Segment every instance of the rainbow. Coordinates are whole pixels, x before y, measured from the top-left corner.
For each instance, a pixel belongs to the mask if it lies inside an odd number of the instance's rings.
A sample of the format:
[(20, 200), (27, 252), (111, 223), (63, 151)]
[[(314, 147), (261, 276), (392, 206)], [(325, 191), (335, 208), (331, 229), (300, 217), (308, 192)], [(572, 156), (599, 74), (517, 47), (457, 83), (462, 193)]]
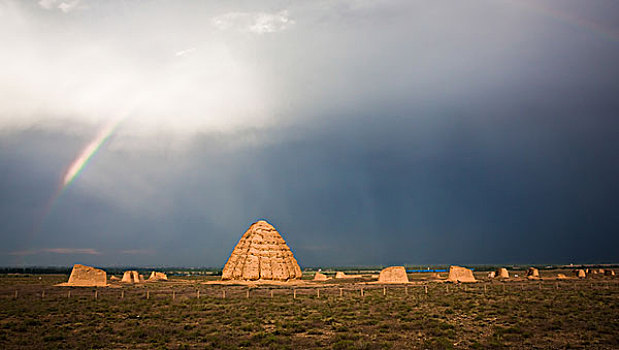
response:
[[(88, 164), (93, 157), (102, 147), (106, 142), (114, 133), (124, 118), (119, 118), (112, 120), (103, 126), (92, 141), (87, 144), (86, 146), (71, 163), (65, 172), (57, 188), (46, 204), (38, 219), (34, 221), (33, 227), (28, 238), (29, 240), (35, 236), (40, 232), (44, 222), (51, 212), (55, 204), (61, 196), (65, 189), (78, 177)], [(20, 257), (22, 260), (24, 257)]]
[(69, 166), (64, 175), (61, 189), (64, 189), (71, 184), (76, 177), (80, 174), (92, 158), (106, 141), (107, 141), (117, 128), (121, 121), (121, 119), (114, 120), (104, 126), (93, 140), (86, 146)]

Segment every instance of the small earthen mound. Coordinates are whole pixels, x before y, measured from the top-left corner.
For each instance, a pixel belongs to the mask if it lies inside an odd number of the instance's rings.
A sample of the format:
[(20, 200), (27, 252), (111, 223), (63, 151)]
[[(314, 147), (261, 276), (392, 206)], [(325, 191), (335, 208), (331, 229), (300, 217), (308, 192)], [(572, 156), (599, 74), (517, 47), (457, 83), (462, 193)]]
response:
[(118, 277), (113, 275), (111, 276), (110, 276), (109, 280), (112, 281), (117, 281), (122, 280)]
[(429, 278), (432, 279), (436, 279), (438, 280), (443, 279), (445, 278), (440, 275), (440, 274), (436, 272), (432, 272), (431, 274), (430, 272)]
[(337, 271), (339, 272), (336, 272), (335, 279), (349, 279), (362, 278), (362, 275), (348, 275), (341, 271)]
[(165, 273), (154, 271), (152, 271), (148, 281), (157, 281), (168, 280), (167, 276)]
[(243, 235), (233, 251), (222, 272), (222, 280), (266, 280), (285, 281), (299, 279), (302, 277), (302, 272), (292, 252), (282, 237), (271, 224), (265, 221), (261, 220), (249, 226), (249, 228)]
[(122, 278), (121, 282), (126, 283), (140, 283), (144, 282), (143, 276), (138, 274), (138, 272), (134, 270), (130, 271), (125, 271)]
[(585, 270), (581, 269), (576, 269), (578, 270), (574, 270), (573, 273), (576, 277), (581, 278), (586, 278), (587, 275), (586, 274)]
[(468, 283), (469, 282), (477, 282), (473, 274), (472, 270), (463, 267), (457, 266), (450, 266), (449, 272), (448, 281)]
[(316, 272), (316, 273), (313, 280), (316, 281), (326, 281), (330, 279), (329, 277), (324, 274), (320, 272)]
[(615, 276), (615, 271), (610, 269), (606, 269), (604, 272), (604, 275), (607, 276)]
[(568, 279), (568, 278), (565, 274), (559, 273), (557, 276), (558, 279)]
[(505, 278), (503, 279), (509, 278), (509, 273), (507, 269), (505, 268), (499, 268), (495, 273), (497, 278)]
[(383, 283), (408, 283), (409, 281), (406, 270), (403, 266), (391, 266), (393, 267), (388, 267), (382, 270), (379, 275), (378, 282)]
[(526, 275), (526, 277), (529, 279), (539, 279), (540, 277), (539, 271), (537, 268), (531, 267), (527, 270)]
[(67, 283), (61, 285), (72, 286), (83, 286), (87, 287), (98, 286), (107, 286), (107, 276), (105, 271), (92, 267), (79, 264), (74, 264), (71, 274)]

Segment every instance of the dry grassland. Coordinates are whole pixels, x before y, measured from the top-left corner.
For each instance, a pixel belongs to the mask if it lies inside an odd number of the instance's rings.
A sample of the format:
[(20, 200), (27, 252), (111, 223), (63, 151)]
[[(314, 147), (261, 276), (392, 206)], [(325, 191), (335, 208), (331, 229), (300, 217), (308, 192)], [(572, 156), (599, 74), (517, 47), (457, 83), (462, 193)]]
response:
[(360, 281), (328, 281), (316, 287), (298, 286), (293, 288), (261, 286), (257, 287), (204, 285), (205, 277), (112, 288), (61, 288), (53, 285), (67, 280), (67, 276), (0, 276), (0, 349), (44, 348), (93, 349), (231, 349), (244, 348), (267, 349), (412, 349), (501, 349), (505, 348), (584, 349), (619, 349), (619, 285), (616, 278), (498, 282), (493, 281), (464, 285), (420, 281), (422, 274), (410, 275), (414, 283), (407, 286), (364, 284)]

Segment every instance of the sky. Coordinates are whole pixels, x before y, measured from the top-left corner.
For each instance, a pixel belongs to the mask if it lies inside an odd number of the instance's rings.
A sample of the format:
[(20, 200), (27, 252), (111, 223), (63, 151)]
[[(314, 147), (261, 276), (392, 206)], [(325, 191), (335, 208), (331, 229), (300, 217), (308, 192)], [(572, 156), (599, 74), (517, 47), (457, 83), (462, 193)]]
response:
[(266, 219), (282, 234), (302, 267), (413, 264), (619, 263), (619, 32), (619, 3), (613, 0), (482, 0), (460, 1), (372, 0), (199, 2), (184, 0), (0, 0), (0, 266), (67, 266), (77, 263), (99, 266), (157, 266), (222, 267), (242, 234), (255, 220)]

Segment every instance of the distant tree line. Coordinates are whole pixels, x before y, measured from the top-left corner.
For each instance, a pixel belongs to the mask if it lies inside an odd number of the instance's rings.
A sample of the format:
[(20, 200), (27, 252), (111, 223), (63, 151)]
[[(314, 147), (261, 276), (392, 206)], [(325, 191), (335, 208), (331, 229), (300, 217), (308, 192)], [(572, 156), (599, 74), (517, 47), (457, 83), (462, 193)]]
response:
[[(165, 272), (167, 274), (173, 276), (217, 276), (221, 275), (221, 268), (193, 268), (173, 267), (163, 268), (141, 267), (130, 267), (102, 267), (109, 275), (121, 275), (128, 270), (135, 270), (147, 277), (153, 271)], [(61, 267), (32, 266), (28, 267), (0, 267), (0, 274), (63, 274), (68, 275), (71, 273), (72, 267)]]
[(38, 267), (0, 267), (0, 274), (66, 274), (70, 274), (72, 267)]

